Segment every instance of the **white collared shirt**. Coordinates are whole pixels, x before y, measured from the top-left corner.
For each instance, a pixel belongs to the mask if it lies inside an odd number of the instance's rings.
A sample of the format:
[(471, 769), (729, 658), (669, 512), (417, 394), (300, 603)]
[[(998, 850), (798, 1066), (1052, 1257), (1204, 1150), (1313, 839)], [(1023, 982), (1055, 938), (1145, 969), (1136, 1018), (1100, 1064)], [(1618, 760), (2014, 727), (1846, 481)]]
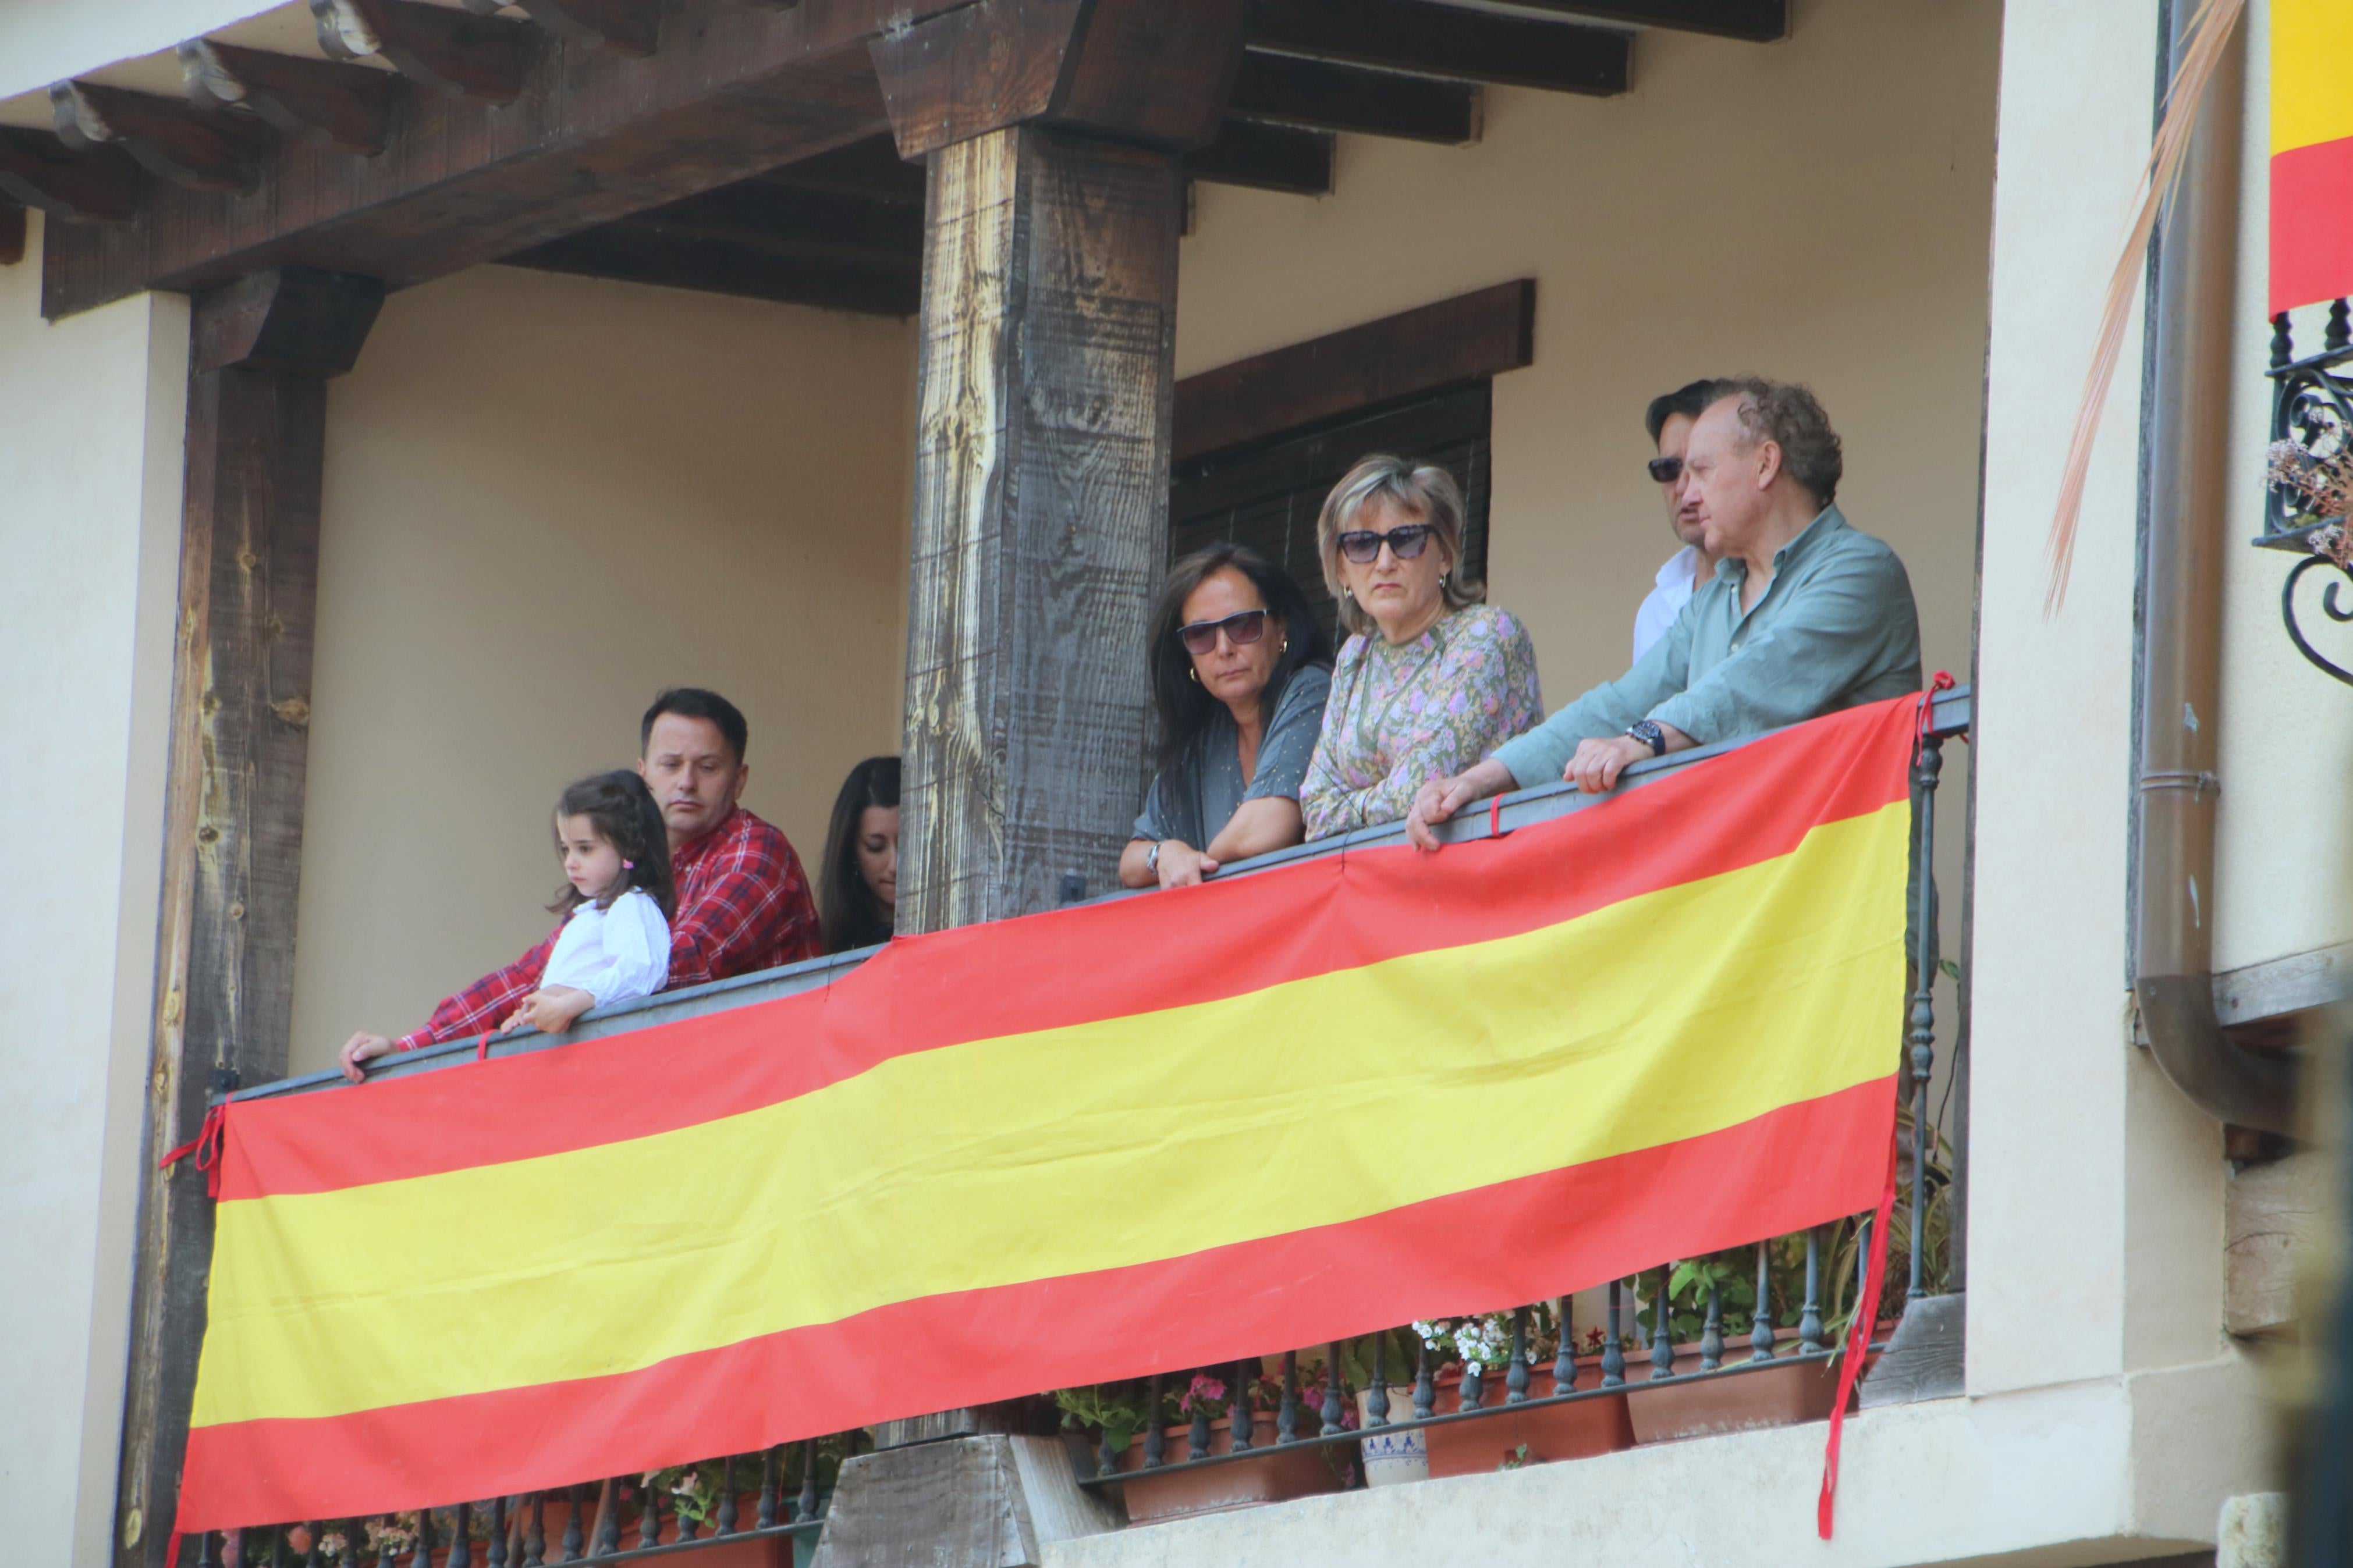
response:
[(1653, 591), (1641, 603), (1635, 618), (1632, 643), (1632, 662), (1639, 662), (1651, 647), (1666, 635), (1694, 594), (1697, 550), (1687, 544), (1658, 570)]
[(540, 987), (564, 985), (589, 993), (602, 1007), (658, 993), (667, 981), (671, 947), (668, 924), (655, 900), (641, 889), (631, 888), (601, 910), (593, 901), (576, 908), (560, 933), (539, 983)]

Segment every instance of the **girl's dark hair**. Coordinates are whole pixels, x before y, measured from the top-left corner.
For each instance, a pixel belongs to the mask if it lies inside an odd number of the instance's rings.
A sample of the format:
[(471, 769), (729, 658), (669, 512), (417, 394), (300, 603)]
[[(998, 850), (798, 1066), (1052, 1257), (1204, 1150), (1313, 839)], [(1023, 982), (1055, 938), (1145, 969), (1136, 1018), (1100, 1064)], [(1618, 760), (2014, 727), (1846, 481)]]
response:
[(1293, 579), (1248, 546), (1225, 542), (1188, 555), (1172, 566), (1151, 619), (1148, 647), (1149, 672), (1161, 731), (1155, 763), (1164, 772), (1181, 761), (1221, 703), (1193, 678), (1191, 659), (1181, 644), (1184, 602), (1211, 574), (1229, 568), (1242, 574), (1256, 589), (1271, 617), (1281, 622), (1281, 631), (1271, 626), (1268, 633), (1288, 638), (1259, 700), (1261, 719), (1271, 719), (1291, 678), (1309, 665), (1331, 666), (1333, 648), (1305, 596)]
[(870, 807), (896, 808), (901, 799), (901, 759), (895, 756), (876, 756), (862, 761), (849, 771), (832, 810), (818, 879), (818, 900), (821, 927), (827, 952), (839, 952), (887, 942), (893, 935), (893, 911), (876, 895), (858, 868), (857, 848), (863, 812)]
[[(667, 921), (676, 921), (676, 899), (665, 825), (659, 807), (641, 777), (631, 770), (617, 770), (582, 779), (566, 787), (558, 800), (556, 816), (587, 816), (597, 834), (617, 848), (625, 863), (622, 889), (641, 888), (654, 899)], [(566, 881), (549, 910), (565, 916), (587, 900)]]

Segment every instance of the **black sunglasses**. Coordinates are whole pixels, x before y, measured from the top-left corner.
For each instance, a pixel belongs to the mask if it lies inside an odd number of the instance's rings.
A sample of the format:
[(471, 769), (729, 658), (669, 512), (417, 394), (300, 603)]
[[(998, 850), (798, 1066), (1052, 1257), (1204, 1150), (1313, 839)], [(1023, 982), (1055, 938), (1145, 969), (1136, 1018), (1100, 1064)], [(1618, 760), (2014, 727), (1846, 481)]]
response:
[(1187, 624), (1179, 628), (1179, 637), (1187, 651), (1196, 656), (1207, 655), (1215, 648), (1220, 630), (1224, 632), (1229, 641), (1238, 647), (1258, 643), (1263, 637), (1267, 611), (1261, 608), (1243, 611), (1219, 620)]
[(1409, 523), (1395, 527), (1384, 533), (1367, 530), (1346, 531), (1337, 534), (1336, 543), (1343, 555), (1353, 563), (1366, 564), (1376, 561), (1385, 542), (1398, 560), (1412, 560), (1422, 554), (1429, 542), (1438, 531), (1435, 525), (1428, 523)]
[(1662, 484), (1672, 484), (1683, 474), (1685, 459), (1675, 456), (1661, 456), (1649, 460), (1647, 466), (1650, 477), (1656, 482)]

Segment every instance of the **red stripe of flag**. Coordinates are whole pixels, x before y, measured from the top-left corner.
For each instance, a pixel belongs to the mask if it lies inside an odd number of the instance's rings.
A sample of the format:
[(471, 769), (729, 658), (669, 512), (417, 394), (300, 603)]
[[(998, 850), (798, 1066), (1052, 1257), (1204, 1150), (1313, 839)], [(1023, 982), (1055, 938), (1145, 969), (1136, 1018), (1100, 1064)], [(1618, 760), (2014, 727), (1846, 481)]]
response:
[(2353, 136), (2281, 152), (2271, 159), (2270, 243), (2271, 247), (2270, 313), (2275, 316), (2294, 308), (2353, 294)]

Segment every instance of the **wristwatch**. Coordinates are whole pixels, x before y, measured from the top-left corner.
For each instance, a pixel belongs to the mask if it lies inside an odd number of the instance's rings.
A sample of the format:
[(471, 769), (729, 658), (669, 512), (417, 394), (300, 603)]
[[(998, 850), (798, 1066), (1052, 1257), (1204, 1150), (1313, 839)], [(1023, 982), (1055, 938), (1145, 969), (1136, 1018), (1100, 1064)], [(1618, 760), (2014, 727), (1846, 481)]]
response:
[(1650, 746), (1654, 756), (1662, 756), (1667, 749), (1664, 732), (1661, 725), (1646, 718), (1632, 724), (1624, 731), (1624, 735), (1637, 740)]
[(1147, 854), (1147, 871), (1155, 877), (1163, 841), (1157, 839), (1152, 845)]

